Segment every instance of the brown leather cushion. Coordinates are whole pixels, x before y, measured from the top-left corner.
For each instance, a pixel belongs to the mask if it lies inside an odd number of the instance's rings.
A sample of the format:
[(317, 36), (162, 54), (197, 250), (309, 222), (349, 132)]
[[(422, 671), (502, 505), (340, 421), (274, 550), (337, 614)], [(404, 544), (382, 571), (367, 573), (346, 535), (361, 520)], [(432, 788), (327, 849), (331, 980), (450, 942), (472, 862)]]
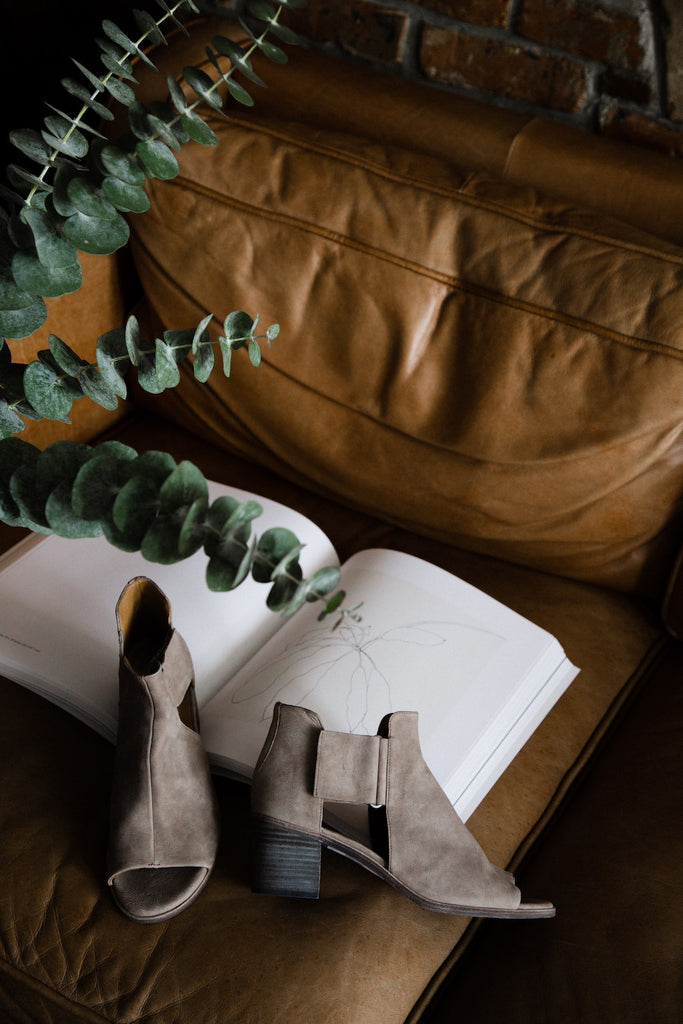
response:
[[(15, 1021), (144, 1021), (150, 1024), (214, 1024), (218, 1020), (279, 1022), (334, 1021), (338, 1024), (402, 1024), (432, 977), (466, 932), (467, 919), (427, 913), (360, 868), (333, 854), (325, 857), (320, 902), (253, 896), (249, 887), (248, 796), (245, 787), (219, 782), (222, 835), (215, 871), (199, 900), (180, 916), (162, 925), (136, 925), (117, 912), (106, 886), (105, 858), (112, 747), (61, 711), (21, 689), (0, 681), (0, 861), (3, 881), (0, 902), (0, 1018)], [(320, 522), (344, 558), (359, 548), (381, 546), (403, 549), (446, 566), (557, 635), (581, 673), (468, 822), (493, 862), (503, 865), (517, 858), (536, 838), (599, 737), (660, 646), (662, 632), (656, 618), (631, 597), (454, 549), (394, 529), (314, 496), (159, 421), (149, 418), (122, 424), (116, 436), (137, 447), (166, 448), (178, 459), (191, 457), (208, 475), (289, 503)], [(552, 938), (555, 921), (525, 923)], [(553, 891), (525, 890), (526, 897), (554, 898)], [(506, 922), (516, 936), (524, 922)], [(590, 858), (590, 835), (583, 856)], [(609, 916), (609, 902), (599, 912)]]
[(210, 310), (221, 319), (234, 307), (261, 314), (263, 325), (277, 319), (283, 331), (257, 372), (236, 356), (231, 381), (217, 372), (206, 387), (186, 375), (180, 391), (161, 400), (168, 413), (220, 443), (230, 445), (269, 465), (285, 464), (293, 477), (361, 508), (433, 537), (553, 572), (627, 589), (656, 590), (669, 566), (671, 540), (661, 534), (679, 505), (681, 487), (680, 396), (683, 383), (683, 251), (616, 222), (428, 156), (304, 125), (216, 118), (211, 123), (221, 142), (214, 150), (191, 146), (181, 155), (181, 177), (170, 183), (153, 182), (153, 210), (133, 222), (135, 258), (148, 300), (164, 327), (189, 326)]

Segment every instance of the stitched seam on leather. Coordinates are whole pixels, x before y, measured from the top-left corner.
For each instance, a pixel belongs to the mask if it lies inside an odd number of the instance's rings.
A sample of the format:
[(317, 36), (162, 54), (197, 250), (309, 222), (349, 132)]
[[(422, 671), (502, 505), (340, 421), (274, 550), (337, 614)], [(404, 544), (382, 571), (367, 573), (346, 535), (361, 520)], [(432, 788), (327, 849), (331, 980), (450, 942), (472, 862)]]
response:
[(498, 293), (456, 277), (424, 266), (334, 231), (278, 211), (266, 210), (230, 196), (215, 192), (207, 187), (184, 178), (178, 178), (165, 182), (165, 185), (190, 190), (215, 202), (235, 208), (256, 217), (281, 223), (392, 264), (404, 270), (429, 279), (458, 291), (583, 331), (589, 332), (631, 348), (683, 359), (683, 351), (658, 342), (626, 335), (596, 323), (543, 307), (522, 299), (518, 299)]
[[(498, 213), (510, 219), (531, 227), (541, 229), (547, 233), (569, 235), (594, 241), (614, 249), (636, 252), (677, 266), (683, 264), (683, 258), (654, 248), (574, 226), (554, 225), (543, 219), (513, 209), (499, 201), (475, 196), (463, 191), (473, 176), (469, 174), (461, 186), (456, 188), (441, 186), (410, 175), (400, 173), (372, 160), (320, 143), (313, 143), (283, 130), (232, 118), (233, 123), (249, 130), (283, 140), (302, 149), (321, 155), (327, 155), (362, 170), (367, 170), (390, 181), (417, 187), (426, 192), (446, 198), (457, 199), (472, 207)], [(505, 173), (512, 149), (519, 135), (513, 141), (506, 160)]]

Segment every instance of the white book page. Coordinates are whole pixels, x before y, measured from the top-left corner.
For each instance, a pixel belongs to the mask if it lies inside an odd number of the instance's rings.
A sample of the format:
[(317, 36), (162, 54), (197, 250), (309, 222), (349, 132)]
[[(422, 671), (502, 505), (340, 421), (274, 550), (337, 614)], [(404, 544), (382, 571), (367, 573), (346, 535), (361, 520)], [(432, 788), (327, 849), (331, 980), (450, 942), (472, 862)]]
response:
[[(195, 668), (197, 697), (200, 707), (283, 625), (283, 617), (266, 609), (267, 586), (248, 579), (232, 592), (212, 593), (205, 584), (206, 556), (201, 550), (185, 561), (166, 566), (147, 561), (138, 553), (121, 552), (102, 538), (70, 540), (51, 535), (24, 545), (23, 553), (9, 552), (0, 566), (0, 673), (48, 696), (111, 738), (115, 737), (118, 699), (118, 642), (115, 618), (116, 601), (127, 582), (138, 574), (151, 577), (171, 601), (173, 624), (188, 644)], [(210, 500), (229, 494), (241, 501), (257, 498), (264, 513), (251, 524), (257, 536), (272, 526), (288, 527), (305, 546), (299, 558), (306, 577), (326, 565), (339, 565), (335, 551), (322, 531), (302, 515), (280, 504), (232, 487), (209, 483)]]
[(204, 709), (203, 735), (216, 764), (249, 776), (268, 730), (275, 701), (305, 706), (318, 712), (326, 729), (374, 734), (384, 713), (401, 710), (418, 710), (422, 749), (428, 764), (455, 804), (464, 784), (458, 767), (477, 775), (565, 657), (555, 638), (511, 610), (447, 572), (411, 556), (381, 549), (357, 553), (342, 568), (342, 585), (347, 592), (346, 607), (362, 600), (360, 623), (346, 619), (334, 630), (334, 616), (319, 624), (315, 606), (301, 611), (258, 653)]

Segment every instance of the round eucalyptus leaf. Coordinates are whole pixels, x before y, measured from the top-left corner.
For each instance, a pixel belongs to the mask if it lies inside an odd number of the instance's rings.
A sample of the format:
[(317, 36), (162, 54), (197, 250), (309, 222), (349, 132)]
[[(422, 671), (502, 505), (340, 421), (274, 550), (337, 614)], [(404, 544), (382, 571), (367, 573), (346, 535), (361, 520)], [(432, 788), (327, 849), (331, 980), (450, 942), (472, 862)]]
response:
[(268, 341), (272, 341), (276, 339), (280, 332), (280, 328), (278, 324), (272, 324), (267, 328), (266, 335)]
[(258, 582), (265, 583), (272, 579), (273, 570), (292, 551), (297, 555), (301, 549), (298, 538), (291, 530), (280, 527), (276, 527), (266, 530), (259, 539), (252, 569), (253, 578)]
[(171, 179), (177, 175), (179, 170), (177, 161), (172, 151), (160, 139), (152, 139), (148, 141), (139, 141), (136, 146), (136, 152), (150, 176), (163, 180)]
[(143, 10), (133, 9), (133, 15), (138, 26), (148, 40), (155, 45), (167, 45), (166, 39), (163, 33), (150, 13)]
[(157, 380), (163, 388), (172, 388), (176, 387), (180, 380), (180, 373), (172, 351), (168, 345), (161, 339), (156, 339), (155, 346), (155, 367)]
[(159, 380), (156, 370), (156, 360), (147, 355), (142, 355), (137, 367), (138, 377), (138, 383), (143, 390), (150, 394), (161, 394), (165, 389), (163, 383)]
[(45, 104), (58, 116), (55, 118), (48, 116), (44, 119), (44, 122), (51, 132), (59, 136), (64, 134), (71, 126), (77, 127), (81, 130), (90, 134), (99, 139), (103, 139), (106, 137), (95, 128), (77, 117), (73, 117), (49, 103)]
[(37, 131), (30, 129), (19, 129), (10, 132), (9, 137), (12, 144), (17, 148), (26, 156), (38, 163), (42, 165), (50, 162), (51, 156), (50, 152), (41, 136)]
[(214, 366), (215, 357), (213, 348), (209, 343), (198, 348), (193, 359), (193, 372), (196, 379), (201, 383), (205, 383), (208, 379)]
[(44, 131), (40, 132), (47, 146), (52, 150), (77, 160), (82, 159), (87, 155), (89, 148), (89, 144), (84, 135), (75, 129), (70, 129), (68, 133), (63, 137)]
[(51, 444), (43, 451), (39, 455), (35, 463), (35, 477), (37, 493), (47, 496), (62, 482), (67, 482), (71, 486), (79, 470), (93, 455), (93, 450), (91, 446), (83, 443), (66, 440), (60, 440)]
[(81, 468), (76, 476), (72, 489), (72, 503), (76, 515), (87, 520), (103, 520), (107, 518), (117, 495), (126, 482), (126, 462), (112, 453), (100, 452), (87, 461)]
[(128, 120), (132, 134), (138, 139), (143, 141), (149, 139), (153, 136), (153, 131), (149, 121), (149, 115), (147, 110), (142, 102), (137, 101), (128, 108)]
[(84, 394), (101, 407), (112, 411), (118, 407), (118, 401), (117, 392), (110, 386), (109, 382), (97, 367), (87, 366), (82, 372), (79, 379)]
[(31, 229), (39, 261), (49, 267), (61, 268), (74, 266), (78, 261), (76, 249), (68, 240), (64, 238), (54, 217), (50, 215), (45, 211), (30, 208), (22, 210), (21, 217), (22, 221)]
[(0, 440), (0, 519), (11, 526), (25, 525), (19, 507), (11, 494), (10, 484), (14, 473), (21, 466), (33, 467), (40, 453), (36, 447), (18, 438), (8, 437)]
[(23, 465), (34, 466), (41, 453), (39, 449), (30, 443), (18, 438), (11, 438), (0, 441), (0, 482), (8, 484), (14, 471)]
[(223, 372), (226, 377), (230, 377), (232, 354), (232, 348), (230, 342), (221, 335), (219, 338), (219, 346), (221, 351), (223, 364)]
[(261, 86), (265, 86), (265, 82), (253, 69), (250, 61), (238, 45), (226, 37), (220, 36), (215, 36), (212, 40), (212, 44), (215, 50), (220, 54), (229, 58), (234, 67), (250, 80)]
[(108, 38), (118, 45), (122, 50), (131, 55), (135, 54), (137, 56), (152, 69), (156, 70), (155, 66), (146, 54), (141, 50), (139, 46), (130, 39), (115, 23), (106, 18), (102, 23), (102, 28)]
[(284, 43), (291, 45), (296, 45), (302, 42), (301, 37), (289, 27), (271, 19), (269, 22), (269, 31)]
[(182, 77), (201, 99), (215, 109), (221, 109), (223, 102), (213, 80), (207, 73), (198, 68), (190, 66), (183, 67)]
[(71, 499), (71, 486), (69, 482), (63, 481), (51, 492), (45, 504), (45, 513), (48, 524), (55, 534), (70, 539), (76, 539), (99, 536), (103, 533), (100, 523), (79, 518), (74, 512)]
[(77, 211), (89, 217), (106, 220), (115, 220), (117, 216), (116, 210), (111, 203), (102, 196), (98, 188), (87, 177), (75, 177), (67, 184), (67, 194)]
[(283, 615), (287, 616), (291, 616), (301, 608), (306, 601), (309, 593), (309, 584), (307, 580), (302, 580), (297, 587), (289, 599), (280, 609)]
[(23, 251), (16, 251), (12, 261), (12, 272), (18, 285), (26, 291), (36, 296), (48, 297), (58, 297), (78, 290), (82, 283), (82, 272), (79, 262), (65, 267), (55, 267), (47, 266), (31, 253)]
[(134, 461), (129, 464), (129, 471), (132, 478), (143, 475), (146, 479), (153, 481), (156, 489), (160, 488), (164, 481), (176, 469), (176, 462), (170, 454), (162, 451), (152, 450), (139, 455)]
[(207, 314), (195, 329), (194, 332), (191, 346), (193, 354), (196, 354), (201, 346), (210, 346), (211, 340), (209, 333), (207, 329), (209, 324), (213, 318), (212, 314)]
[(139, 549), (143, 538), (155, 517), (158, 509), (158, 486), (152, 478), (136, 474), (127, 481), (117, 495), (112, 508), (112, 516), (114, 524), (120, 533), (135, 550)]
[(274, 16), (275, 12), (271, 5), (263, 0), (247, 0), (247, 10), (258, 19), (269, 23)]
[(73, 403), (73, 397), (65, 381), (50, 367), (39, 361), (34, 361), (27, 366), (24, 375), (24, 385), (26, 396), (33, 407), (44, 417), (57, 420), (67, 418)]
[(207, 146), (215, 146), (218, 142), (218, 138), (213, 131), (196, 112), (189, 109), (181, 115), (181, 125), (191, 139), (199, 144)]
[(47, 308), (42, 297), (35, 297), (31, 306), (23, 309), (0, 309), (0, 334), (9, 339), (21, 339), (29, 336), (39, 329), (47, 318)]
[(167, 512), (178, 509), (188, 508), (199, 500), (204, 502), (205, 511), (208, 507), (208, 486), (205, 478), (199, 469), (191, 462), (185, 460), (180, 462), (161, 487), (159, 494), (162, 512)]
[[(134, 75), (132, 62), (126, 58), (120, 48), (116, 48), (114, 43), (108, 40), (97, 39), (96, 41), (103, 49), (100, 58), (106, 69), (112, 73), (136, 84), (137, 80)], [(116, 51), (120, 56), (113, 56)]]
[[(224, 329), (225, 335), (231, 342), (239, 342), (243, 344), (249, 340), (251, 336), (252, 329), (255, 323), (254, 319), (246, 312), (238, 310), (230, 313), (226, 318), (224, 322)], [(241, 345), (233, 344), (233, 348), (241, 347)]]
[(176, 363), (182, 362), (187, 356), (191, 352), (195, 333), (195, 329), (180, 329), (178, 330), (164, 330), (163, 335), (164, 341), (172, 353)]
[(143, 537), (140, 547), (141, 554), (148, 560), (160, 564), (173, 564), (183, 559), (178, 548), (181, 526), (180, 517), (159, 515), (150, 525)]
[(9, 485), (10, 495), (16, 504), (24, 524), (34, 532), (49, 534), (51, 530), (44, 511), (44, 500), (37, 492), (35, 477), (35, 467), (30, 465), (21, 465), (12, 475)]
[[(126, 383), (120, 371), (120, 363), (114, 361), (114, 358), (98, 345), (96, 352), (97, 367), (102, 381), (109, 391), (115, 396), (122, 398), (126, 398), (127, 394), (127, 388)], [(83, 388), (85, 395), (89, 394), (87, 385), (83, 382)], [(125, 361), (126, 367), (128, 364), (127, 357)]]
[(236, 499), (228, 495), (223, 495), (213, 501), (209, 507), (206, 516), (207, 530), (204, 545), (206, 554), (210, 556), (219, 555), (223, 528), (239, 503)]
[(167, 83), (171, 100), (178, 113), (182, 113), (188, 108), (188, 102), (181, 87), (173, 76), (167, 74)]
[(118, 102), (127, 107), (131, 106), (136, 100), (135, 92), (128, 84), (116, 77), (109, 77), (103, 82), (106, 89), (113, 97)]
[(128, 553), (138, 552), (140, 546), (140, 542), (121, 532), (115, 525), (110, 517), (106, 517), (101, 520), (102, 531), (108, 543), (118, 549)]
[(9, 268), (4, 268), (0, 273), (0, 309), (4, 311), (29, 309), (32, 306), (35, 300), (31, 294), (24, 291), (13, 278), (10, 273)]
[(146, 176), (135, 155), (124, 150), (112, 143), (106, 143), (99, 152), (99, 158), (106, 171), (111, 175), (130, 185), (137, 186), (143, 186), (146, 180)]
[(134, 314), (131, 314), (126, 321), (124, 337), (127, 352), (132, 365), (138, 366), (142, 358), (141, 348), (140, 350), (141, 339), (139, 323)]
[(166, 121), (165, 117), (159, 116), (151, 112), (149, 113), (149, 124), (153, 134), (161, 139), (172, 150), (179, 151), (181, 147), (180, 142), (175, 132)]
[(204, 540), (204, 526), (206, 515), (206, 502), (200, 498), (191, 505), (183, 521), (178, 540), (178, 547), (181, 557), (185, 558), (190, 556), (202, 547)]
[(246, 106), (254, 106), (254, 100), (244, 87), (233, 79), (223, 75), (223, 80), (226, 87), (232, 98)]
[(77, 212), (76, 208), (69, 198), (67, 190), (69, 183), (73, 177), (82, 173), (67, 165), (64, 164), (57, 168), (53, 181), (53, 192), (51, 196), (51, 201), (55, 210), (60, 216), (67, 217), (72, 215)]
[(110, 176), (104, 179), (101, 186), (104, 196), (118, 209), (123, 212), (142, 213), (150, 208), (150, 200), (144, 188), (132, 185), (115, 177)]
[[(11, 164), (7, 168), (7, 176), (10, 184), (17, 188), (24, 188), (28, 186), (44, 192), (51, 192), (52, 188), (45, 180), (17, 165)], [(35, 205), (34, 201), (32, 200), (33, 205)]]
[(87, 361), (83, 359), (69, 346), (54, 334), (50, 334), (48, 341), (48, 347), (59, 368), (66, 373), (73, 377), (77, 377), (85, 367), (89, 365)]
[(269, 591), (266, 601), (267, 607), (274, 611), (280, 611), (284, 609), (292, 599), (298, 588), (298, 582), (285, 576), (279, 576)]
[(258, 367), (260, 364), (262, 356), (260, 348), (257, 341), (252, 338), (248, 344), (248, 352), (251, 363), (254, 367)]
[(312, 601), (319, 597), (325, 596), (338, 586), (340, 578), (340, 569), (330, 566), (319, 570), (308, 580), (308, 591), (306, 597), (307, 600)]
[(4, 398), (0, 398), (0, 438), (4, 439), (8, 439), (14, 434), (23, 430), (25, 425), (20, 417)]
[(93, 254), (111, 254), (126, 244), (129, 238), (130, 232), (127, 222), (117, 212), (115, 220), (105, 220), (78, 212), (67, 218), (64, 227), (64, 234), (71, 243), (82, 251)]
[(326, 616), (331, 614), (339, 608), (346, 596), (346, 591), (340, 590), (330, 599), (326, 603), (324, 608), (318, 617), (318, 621), (322, 621)]
[(208, 588), (215, 592), (226, 592), (234, 589), (242, 583), (249, 573), (254, 547), (233, 543), (229, 545), (223, 545), (220, 554), (209, 559), (206, 572), (206, 580)]
[(109, 121), (114, 120), (114, 114), (105, 106), (93, 98), (86, 87), (80, 83), (70, 78), (61, 79), (62, 86), (69, 94), (73, 96), (103, 119)]

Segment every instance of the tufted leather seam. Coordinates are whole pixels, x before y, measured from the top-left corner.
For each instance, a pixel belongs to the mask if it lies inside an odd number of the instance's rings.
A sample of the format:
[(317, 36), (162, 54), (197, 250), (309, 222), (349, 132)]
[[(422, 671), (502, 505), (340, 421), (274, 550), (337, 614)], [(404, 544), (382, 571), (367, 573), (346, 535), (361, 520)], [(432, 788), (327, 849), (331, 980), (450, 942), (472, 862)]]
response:
[[(414, 442), (435, 450), (454, 454), (471, 464), (494, 463), (489, 459), (483, 460), (432, 441), (427, 441), (379, 419), (364, 411), (341, 401), (298, 379), (278, 366), (265, 360), (262, 366), (278, 374), (292, 383), (328, 402), (332, 403), (378, 425), (389, 432), (410, 438)], [(577, 462), (594, 457), (592, 453), (571, 455), (564, 454), (552, 459), (546, 458), (529, 461), (506, 461), (495, 465), (514, 466), (529, 466), (539, 464), (558, 463)], [(161, 266), (140, 239), (136, 238), (135, 243), (161, 274), (182, 292), (188, 302), (195, 306), (201, 314), (202, 309), (192, 295), (184, 290)], [(230, 412), (239, 421), (240, 427), (253, 443), (262, 446), (263, 442), (234, 410)], [(647, 429), (636, 434), (629, 435), (628, 442), (636, 441), (652, 434), (652, 429)], [(180, 368), (181, 374), (193, 380), (193, 373), (187, 364), (181, 364)], [(621, 437), (613, 446), (601, 445), (601, 452), (609, 451), (611, 447), (620, 447), (624, 441)], [(681, 428), (677, 422), (674, 432), (680, 432)]]
[[(300, 139), (295, 133), (288, 133), (282, 129), (253, 123), (233, 117), (231, 123), (255, 133), (271, 136), (313, 153), (330, 156), (335, 159), (362, 170), (367, 170), (390, 181), (419, 188), (423, 191), (448, 199), (457, 199), (472, 207), (500, 213), (511, 220), (552, 233), (560, 233), (598, 242), (615, 249), (635, 252), (674, 265), (683, 265), (683, 256), (665, 253), (658, 249), (574, 226), (556, 225), (545, 219), (517, 211), (496, 200), (473, 196), (464, 190), (476, 172), (470, 173), (460, 187), (452, 188), (437, 185), (420, 178), (398, 172), (368, 158), (363, 158), (332, 146)], [(508, 161), (518, 137), (519, 132), (511, 144)], [(219, 118), (214, 115), (213, 120), (218, 124)], [(502, 181), (507, 169), (507, 162)]]
[(631, 348), (683, 360), (683, 351), (662, 343), (623, 334), (599, 324), (543, 307), (525, 300), (510, 297), (445, 273), (428, 268), (402, 257), (341, 234), (337, 232), (278, 211), (265, 210), (234, 197), (219, 193), (199, 183), (179, 177), (168, 181), (163, 185), (191, 191), (217, 203), (229, 206), (258, 218), (280, 223), (391, 264), (409, 272), (421, 276), (458, 291), (581, 331), (591, 333), (606, 340)]

